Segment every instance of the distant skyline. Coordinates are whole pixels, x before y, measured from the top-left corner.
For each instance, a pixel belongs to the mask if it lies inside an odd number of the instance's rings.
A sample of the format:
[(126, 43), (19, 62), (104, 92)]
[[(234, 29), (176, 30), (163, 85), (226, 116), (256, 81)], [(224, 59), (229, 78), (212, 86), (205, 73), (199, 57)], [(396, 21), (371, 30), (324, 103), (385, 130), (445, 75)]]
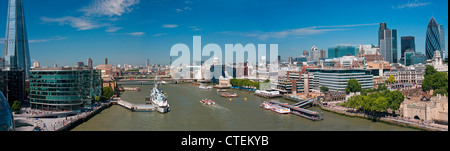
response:
[[(425, 38), (428, 23), (433, 16), (445, 28), (446, 52), (448, 56), (448, 1), (436, 0), (397, 0), (363, 1), (352, 0), (328, 1), (323, 0), (313, 1), (263, 1), (251, 0), (243, 1), (239, 0), (217, 1), (193, 0), (63, 0), (23, 0), (24, 4), (31, 59), (40, 62), (41, 66), (52, 66), (56, 64), (60, 66), (73, 66), (80, 61), (87, 63), (87, 58), (92, 58), (94, 66), (104, 63), (104, 59), (108, 58), (110, 65), (122, 64), (145, 65), (147, 58), (151, 64), (169, 64), (169, 51), (174, 44), (181, 43), (188, 44), (192, 52), (192, 36), (202, 36), (202, 46), (212, 42), (220, 45), (241, 43), (266, 44), (278, 44), (281, 57), (285, 59), (291, 56), (296, 57), (302, 55), (304, 50), (310, 50), (315, 44), (320, 50), (339, 45), (377, 44), (379, 23), (386, 22), (388, 29), (398, 29), (398, 51), (401, 47), (400, 38), (404, 36), (415, 36), (416, 52), (425, 53)], [(0, 0), (0, 52), (3, 56), (8, 0)]]

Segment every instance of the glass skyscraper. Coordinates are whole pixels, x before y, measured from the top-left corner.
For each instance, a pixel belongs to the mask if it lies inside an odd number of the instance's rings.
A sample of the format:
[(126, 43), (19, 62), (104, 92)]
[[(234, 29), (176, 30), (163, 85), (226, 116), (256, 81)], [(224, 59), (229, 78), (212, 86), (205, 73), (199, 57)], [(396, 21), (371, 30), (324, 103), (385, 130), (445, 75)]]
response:
[(24, 14), (23, 5), (23, 0), (9, 0), (8, 11), (6, 34), (5, 38), (4, 61), (4, 65), (6, 70), (25, 70), (26, 76), (28, 78), (31, 65), (29, 51), (28, 41)]
[(359, 50), (355, 47), (351, 46), (347, 46), (343, 45), (341, 46), (333, 47), (328, 49), (328, 58), (326, 59), (331, 59), (338, 58), (349, 55), (356, 56)]
[(398, 46), (397, 30), (395, 29), (388, 29), (386, 25), (386, 23), (381, 23), (380, 26), (378, 34), (379, 34), (379, 38), (378, 40), (380, 48), (380, 51), (383, 56), (384, 60), (389, 62), (392, 63), (398, 63)]
[(431, 18), (427, 28), (426, 37), (425, 54), (426, 52), (427, 59), (432, 59), (436, 50), (438, 50), (441, 52), (441, 56), (444, 56), (445, 48), (445, 31), (443, 26), (437, 23), (435, 19), (433, 18)]

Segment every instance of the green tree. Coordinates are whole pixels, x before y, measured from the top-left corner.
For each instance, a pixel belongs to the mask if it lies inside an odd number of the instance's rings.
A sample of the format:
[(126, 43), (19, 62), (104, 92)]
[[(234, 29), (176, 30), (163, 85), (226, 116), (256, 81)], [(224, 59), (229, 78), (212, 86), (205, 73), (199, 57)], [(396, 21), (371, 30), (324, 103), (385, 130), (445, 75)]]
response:
[(95, 102), (99, 102), (100, 100), (98, 96), (95, 96), (94, 100)]
[(431, 75), (429, 75), (425, 76), (425, 78), (422, 83), (422, 90), (424, 91), (435, 90), (435, 91), (434, 95), (439, 94), (448, 94), (448, 76), (446, 73), (440, 72), (436, 72)]
[(329, 91), (329, 88), (325, 86), (321, 86), (320, 89), (322, 92), (326, 92)]
[(402, 92), (397, 90), (395, 91), (391, 91), (387, 93), (389, 94), (386, 94), (386, 98), (387, 97), (389, 102), (388, 107), (389, 108), (393, 110), (394, 110), (394, 111), (399, 109), (400, 105), (404, 100), (404, 96)]
[(102, 93), (102, 99), (106, 100), (112, 97), (113, 95), (113, 91), (111, 87), (104, 87)]
[(427, 65), (425, 70), (425, 74), (424, 77), (435, 74), (436, 72), (437, 74), (437, 71), (433, 66)]
[(13, 106), (12, 104), (11, 110), (15, 111), (16, 113), (20, 110), (21, 106), (21, 103), (20, 102), (16, 100), (15, 102), (14, 100)]
[(360, 92), (361, 90), (361, 84), (355, 79), (350, 79), (348, 82), (346, 89), (345, 89), (347, 93), (354, 92)]

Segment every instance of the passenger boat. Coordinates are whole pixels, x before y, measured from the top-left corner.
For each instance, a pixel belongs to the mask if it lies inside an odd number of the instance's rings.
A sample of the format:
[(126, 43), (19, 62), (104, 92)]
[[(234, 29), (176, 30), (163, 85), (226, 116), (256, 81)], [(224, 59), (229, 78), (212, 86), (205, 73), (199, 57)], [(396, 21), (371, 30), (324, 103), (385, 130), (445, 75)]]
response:
[(292, 111), (288, 108), (285, 108), (281, 106), (267, 102), (266, 101), (264, 102), (259, 106), (262, 108), (276, 112), (280, 114), (287, 114), (291, 112)]
[(202, 99), (201, 102), (205, 105), (215, 105), (215, 102), (209, 99)]
[(222, 97), (229, 98), (233, 98), (238, 97), (240, 96), (236, 93), (230, 94), (232, 93), (223, 93), (219, 95)]
[(201, 85), (200, 84), (199, 89), (206, 90), (210, 90), (214, 87), (210, 86)]
[(288, 114), (292, 111), (288, 108), (285, 108), (281, 106), (277, 105), (273, 105), (273, 108), (271, 110), (280, 114)]
[(270, 110), (273, 108), (273, 104), (269, 103), (265, 101), (260, 105), (260, 107), (265, 109)]

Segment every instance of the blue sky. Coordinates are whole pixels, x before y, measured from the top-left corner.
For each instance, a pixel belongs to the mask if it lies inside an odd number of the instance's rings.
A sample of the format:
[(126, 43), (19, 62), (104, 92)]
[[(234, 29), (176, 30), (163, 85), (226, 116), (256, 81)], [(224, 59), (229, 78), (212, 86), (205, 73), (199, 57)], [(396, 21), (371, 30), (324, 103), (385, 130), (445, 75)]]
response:
[[(379, 22), (386, 22), (389, 29), (397, 29), (399, 34), (399, 42), (401, 36), (416, 36), (416, 48), (418, 52), (424, 52), (426, 30), (429, 20), (433, 17), (446, 28), (446, 42), (448, 39), (448, 0), (440, 0), (317, 0), (313, 1), (291, 0), (266, 1), (260, 0), (131, 0), (24, 0), (25, 11), (31, 58), (40, 62), (42, 66), (51, 66), (55, 64), (62, 66), (73, 66), (75, 62), (82, 61), (86, 62), (86, 58), (93, 58), (94, 65), (103, 64), (104, 58), (108, 58), (111, 64), (127, 64), (144, 65), (146, 59), (150, 59), (150, 64), (168, 64), (170, 48), (176, 43), (186, 43), (192, 50), (192, 36), (202, 36), (202, 46), (212, 42), (218, 44), (224, 49), (224, 44), (279, 44), (279, 53), (283, 59), (289, 56), (295, 57), (301, 55), (303, 50), (309, 50), (315, 45), (320, 49), (326, 50), (339, 44), (377, 44)], [(8, 0), (0, 0), (0, 29), (6, 29), (6, 21)], [(4, 40), (5, 30), (0, 30), (0, 39)], [(5, 47), (2, 40), (0, 47)], [(2, 55), (4, 49), (0, 49)], [(448, 51), (448, 41), (446, 46)]]

